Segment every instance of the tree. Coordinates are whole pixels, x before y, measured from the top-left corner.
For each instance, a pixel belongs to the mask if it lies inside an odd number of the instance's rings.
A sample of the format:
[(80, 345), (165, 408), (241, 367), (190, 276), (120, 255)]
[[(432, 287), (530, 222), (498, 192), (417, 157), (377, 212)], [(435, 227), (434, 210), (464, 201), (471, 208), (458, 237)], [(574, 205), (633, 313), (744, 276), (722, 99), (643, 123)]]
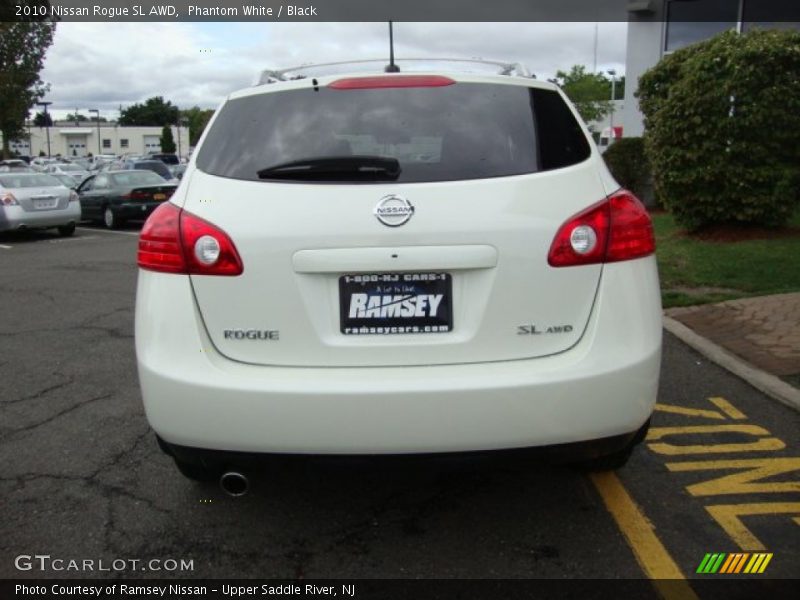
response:
[(170, 126), (164, 125), (162, 129), (162, 133), (160, 138), (160, 142), (161, 152), (166, 153), (174, 153), (176, 150), (176, 146), (172, 132)]
[[(3, 137), (2, 156), (8, 158), (10, 141), (21, 137), (24, 132), (25, 121), (35, 102), (43, 97), (49, 87), (39, 77), (46, 51), (52, 43), (56, 23), (49, 21), (2, 21), (0, 25), (0, 100), (0, 131)], [(50, 5), (46, 2), (36, 2), (36, 6)], [(17, 2), (17, 4), (27, 4), (27, 2)]]
[(50, 113), (37, 112), (33, 120), (33, 125), (37, 127), (49, 127), (53, 126), (53, 122)]
[(196, 146), (208, 122), (214, 113), (214, 109), (202, 109), (197, 106), (181, 111), (182, 118), (188, 120), (190, 138), (189, 142), (191, 146)]
[[(69, 122), (73, 122), (77, 123), (82, 122), (98, 122), (98, 118), (95, 114), (89, 117), (81, 113), (77, 112), (66, 115), (65, 120)], [(99, 122), (104, 123), (108, 120), (104, 117), (99, 117)]]
[(711, 39), (673, 52), (640, 78), (637, 94), (645, 125), (645, 147), (652, 169), (657, 197), (682, 226), (694, 231), (710, 224), (731, 223), (776, 226), (784, 224), (800, 204), (800, 80), (800, 31), (754, 31), (743, 34), (725, 32)]
[(134, 104), (121, 111), (120, 117), (118, 121), (120, 125), (129, 126), (157, 126), (176, 125), (179, 117), (179, 109), (169, 101), (164, 101), (163, 97), (158, 96), (147, 99), (143, 104)]
[(574, 65), (569, 72), (558, 71), (555, 78), (550, 81), (559, 85), (565, 93), (575, 105), (582, 118), (588, 123), (602, 119), (611, 111), (610, 94), (610, 88), (611, 82), (602, 73), (587, 73), (584, 65)]

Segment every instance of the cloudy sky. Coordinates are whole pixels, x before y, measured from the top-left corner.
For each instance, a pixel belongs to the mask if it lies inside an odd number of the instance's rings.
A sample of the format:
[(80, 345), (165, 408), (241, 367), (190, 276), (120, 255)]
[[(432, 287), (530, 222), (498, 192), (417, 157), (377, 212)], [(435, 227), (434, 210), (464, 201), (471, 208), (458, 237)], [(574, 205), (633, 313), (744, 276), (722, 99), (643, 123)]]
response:
[[(228, 93), (253, 84), (262, 69), (288, 67), (306, 63), (386, 57), (388, 53), (387, 23), (69, 23), (59, 23), (53, 44), (48, 51), (42, 78), (52, 86), (45, 99), (54, 102), (50, 109), (58, 119), (76, 109), (100, 108), (102, 116), (116, 118), (119, 108), (160, 94), (183, 109), (195, 106), (214, 108)], [(481, 58), (524, 62), (540, 79), (552, 77), (556, 71), (579, 63), (593, 69), (596, 23), (396, 23), (394, 27), (396, 57), (424, 57)], [(615, 69), (624, 74), (626, 23), (597, 23), (597, 70)]]

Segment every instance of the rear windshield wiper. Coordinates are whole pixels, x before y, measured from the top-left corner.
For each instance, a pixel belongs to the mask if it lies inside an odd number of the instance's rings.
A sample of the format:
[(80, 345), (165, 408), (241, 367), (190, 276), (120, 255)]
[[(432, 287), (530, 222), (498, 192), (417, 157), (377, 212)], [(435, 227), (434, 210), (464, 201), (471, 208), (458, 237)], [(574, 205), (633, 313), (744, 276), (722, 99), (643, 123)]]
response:
[(347, 156), (339, 156), (301, 159), (283, 163), (264, 168), (257, 172), (259, 179), (281, 179), (343, 181), (356, 179), (363, 180), (395, 180), (400, 175), (401, 169), (397, 158), (368, 155)]

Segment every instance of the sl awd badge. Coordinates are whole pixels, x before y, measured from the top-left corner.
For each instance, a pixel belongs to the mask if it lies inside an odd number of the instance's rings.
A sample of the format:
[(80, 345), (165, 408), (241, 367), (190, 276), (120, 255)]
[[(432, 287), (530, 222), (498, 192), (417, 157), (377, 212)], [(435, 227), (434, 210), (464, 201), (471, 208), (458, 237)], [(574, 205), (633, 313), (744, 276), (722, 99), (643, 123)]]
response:
[(379, 221), (385, 225), (391, 227), (398, 227), (408, 222), (413, 215), (415, 210), (414, 206), (404, 197), (396, 195), (389, 195), (384, 197), (379, 201), (374, 210), (374, 214)]

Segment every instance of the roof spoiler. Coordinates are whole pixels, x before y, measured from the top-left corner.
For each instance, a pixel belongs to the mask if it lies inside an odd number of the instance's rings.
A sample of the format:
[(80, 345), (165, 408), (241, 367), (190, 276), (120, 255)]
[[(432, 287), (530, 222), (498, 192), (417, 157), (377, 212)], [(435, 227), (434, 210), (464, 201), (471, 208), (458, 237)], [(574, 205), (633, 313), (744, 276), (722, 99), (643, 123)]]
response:
[[(263, 71), (256, 85), (260, 85), (301, 79), (359, 71), (374, 72), (377, 68), (382, 71), (382, 67), (385, 63), (385, 59), (371, 59), (359, 61), (348, 61), (314, 64), (310, 63), (290, 68), (276, 70), (268, 69)], [(435, 66), (439, 64), (454, 63), (461, 69), (449, 69), (476, 72), (475, 67), (481, 67), (482, 71), (477, 72), (486, 72), (486, 67), (492, 67), (491, 73), (496, 74), (521, 77), (535, 78), (524, 65), (518, 62), (507, 62), (478, 59), (450, 58), (406, 58), (396, 60), (402, 67), (402, 72), (434, 71), (443, 68)], [(416, 69), (413, 63), (418, 63)]]

